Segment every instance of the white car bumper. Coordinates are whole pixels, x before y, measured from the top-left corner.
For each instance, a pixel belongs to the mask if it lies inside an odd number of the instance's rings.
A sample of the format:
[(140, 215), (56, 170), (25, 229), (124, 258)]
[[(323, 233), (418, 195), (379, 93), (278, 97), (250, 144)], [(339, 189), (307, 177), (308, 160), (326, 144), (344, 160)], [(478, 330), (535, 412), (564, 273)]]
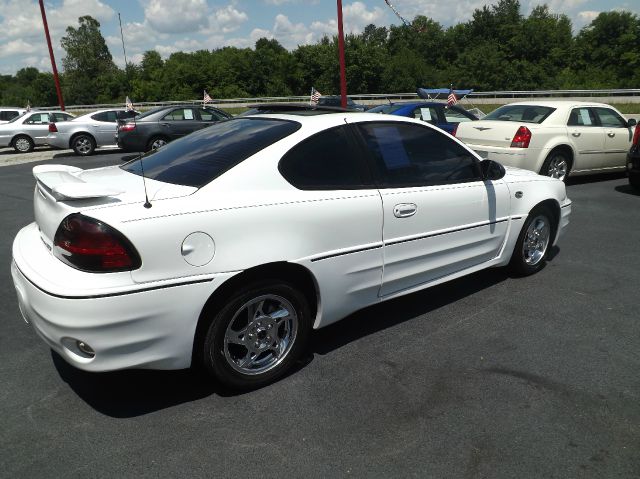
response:
[[(14, 242), (14, 258), (11, 268), (13, 282), (17, 293), (20, 310), (25, 321), (30, 324), (48, 345), (72, 365), (87, 371), (105, 371), (129, 368), (178, 369), (190, 367), (195, 330), (203, 307), (214, 290), (232, 274), (223, 274), (195, 280), (183, 279), (178, 283), (133, 284), (127, 288), (112, 288), (110, 292), (95, 294), (91, 278), (105, 275), (77, 272), (85, 276), (87, 294), (79, 294), (78, 285), (70, 286), (68, 294), (62, 294), (57, 287), (55, 291), (39, 277), (36, 267), (48, 269), (41, 261), (61, 262), (51, 255), (38, 236), (41, 251), (30, 254), (33, 250), (34, 228), (27, 227), (20, 231)], [(80, 342), (88, 346), (95, 354), (87, 354)]]
[(481, 145), (468, 144), (478, 155), (485, 159), (496, 161), (505, 166), (511, 166), (532, 171), (538, 173), (539, 169), (538, 164), (541, 153), (541, 149), (537, 148), (512, 148), (496, 147)]

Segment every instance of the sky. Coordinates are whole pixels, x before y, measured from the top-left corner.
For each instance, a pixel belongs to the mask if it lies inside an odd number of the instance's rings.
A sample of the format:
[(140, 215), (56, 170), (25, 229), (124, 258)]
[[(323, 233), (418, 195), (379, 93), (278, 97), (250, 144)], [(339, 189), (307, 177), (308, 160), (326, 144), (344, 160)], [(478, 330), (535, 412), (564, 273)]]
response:
[[(325, 35), (331, 36), (337, 34), (337, 2), (331, 0), (44, 0), (58, 70), (62, 70), (62, 60), (64, 53), (59, 43), (68, 26), (78, 27), (78, 17), (89, 14), (100, 22), (101, 30), (116, 64), (123, 68), (124, 58), (119, 23), (120, 14), (128, 62), (139, 63), (145, 50), (156, 50), (165, 58), (177, 51), (187, 52), (205, 49), (211, 50), (225, 46), (253, 47), (257, 39), (263, 37), (275, 39), (290, 51), (299, 45), (315, 43)], [(52, 71), (50, 63), (38, 0), (0, 0), (0, 74), (13, 74), (21, 68), (31, 66), (43, 71)], [(576, 32), (603, 11), (624, 10), (640, 15), (640, 0), (520, 0), (522, 14), (528, 15), (534, 6), (546, 3), (552, 12), (566, 14), (571, 20)], [(474, 10), (499, 1), (471, 0), (457, 0), (453, 2), (438, 0), (389, 0), (400, 15), (410, 21), (418, 14), (428, 16), (446, 27), (469, 20)], [(360, 33), (368, 23), (380, 26), (400, 25), (401, 21), (383, 0), (366, 0), (356, 1), (342, 0), (345, 33)]]

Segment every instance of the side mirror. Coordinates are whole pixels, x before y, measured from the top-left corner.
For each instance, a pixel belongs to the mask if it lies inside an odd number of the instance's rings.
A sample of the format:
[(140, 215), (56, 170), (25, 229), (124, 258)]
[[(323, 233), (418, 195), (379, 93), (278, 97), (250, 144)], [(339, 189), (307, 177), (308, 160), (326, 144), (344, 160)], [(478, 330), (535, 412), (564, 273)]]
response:
[(627, 127), (632, 127), (636, 125), (637, 123), (638, 122), (634, 119), (632, 118), (628, 120), (627, 121)]
[(484, 159), (486, 160), (481, 161), (480, 164), (482, 175), (483, 180), (497, 180), (501, 179), (505, 176), (506, 172), (504, 166), (499, 163), (492, 160)]

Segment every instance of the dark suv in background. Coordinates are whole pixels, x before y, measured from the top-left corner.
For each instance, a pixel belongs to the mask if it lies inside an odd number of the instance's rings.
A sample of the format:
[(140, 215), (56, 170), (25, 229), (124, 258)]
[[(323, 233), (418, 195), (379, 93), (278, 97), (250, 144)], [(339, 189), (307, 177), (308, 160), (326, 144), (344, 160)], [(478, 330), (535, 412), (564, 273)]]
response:
[(188, 105), (174, 105), (154, 108), (133, 119), (125, 120), (118, 120), (118, 128), (116, 134), (116, 142), (121, 149), (131, 152), (143, 152), (158, 148), (171, 141), (218, 122), (232, 117), (233, 116), (217, 108)]

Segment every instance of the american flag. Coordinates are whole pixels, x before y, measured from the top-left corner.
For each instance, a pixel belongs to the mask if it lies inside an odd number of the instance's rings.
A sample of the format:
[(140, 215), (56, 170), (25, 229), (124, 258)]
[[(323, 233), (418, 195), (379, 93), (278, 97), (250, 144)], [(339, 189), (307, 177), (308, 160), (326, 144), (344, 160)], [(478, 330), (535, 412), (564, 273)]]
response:
[(453, 90), (452, 86), (451, 85), (450, 90), (447, 99), (447, 106), (449, 107), (455, 105), (458, 101), (458, 100)]
[(317, 104), (319, 99), (322, 95), (320, 92), (313, 87), (312, 86), (311, 92), (310, 101), (315, 104)]
[(126, 95), (125, 106), (126, 110), (128, 111), (132, 111), (134, 108), (132, 103), (129, 97), (127, 96)]
[(208, 94), (206, 90), (204, 90), (203, 101), (205, 104), (212, 101), (213, 100), (211, 96)]
[(29, 100), (27, 103), (26, 110), (27, 112), (31, 111), (31, 106)]

